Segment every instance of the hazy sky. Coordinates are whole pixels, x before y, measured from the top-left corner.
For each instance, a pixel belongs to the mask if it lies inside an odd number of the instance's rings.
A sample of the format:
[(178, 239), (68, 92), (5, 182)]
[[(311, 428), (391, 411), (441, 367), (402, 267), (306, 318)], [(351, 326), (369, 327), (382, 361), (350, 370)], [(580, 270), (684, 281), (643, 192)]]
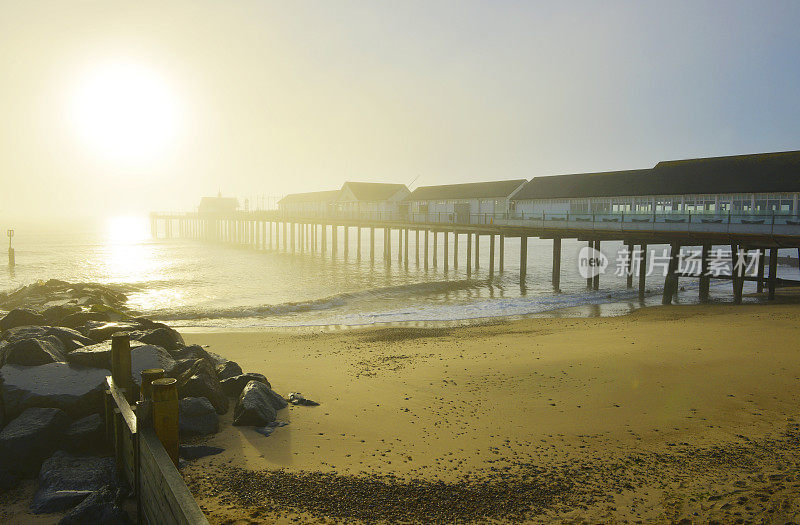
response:
[(201, 196), (221, 191), (238, 197), (338, 188), (344, 180), (376, 180), (422, 185), (645, 167), (663, 159), (800, 149), (800, 2), (491, 2), (331, 1), (303, 2), (128, 2), (0, 1), (0, 223), (2, 227), (34, 216), (65, 219), (194, 207)]

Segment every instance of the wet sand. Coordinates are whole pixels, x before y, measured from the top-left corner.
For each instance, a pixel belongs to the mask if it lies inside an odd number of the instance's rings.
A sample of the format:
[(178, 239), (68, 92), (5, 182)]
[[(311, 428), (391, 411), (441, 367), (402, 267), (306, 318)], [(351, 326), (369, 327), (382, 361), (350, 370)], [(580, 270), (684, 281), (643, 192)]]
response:
[(331, 519), (339, 521), (465, 521), (670, 522), (688, 519), (698, 522), (756, 519), (778, 522), (800, 521), (800, 439), (794, 419), (800, 410), (800, 305), (713, 306), (652, 307), (613, 318), (530, 319), (459, 328), (383, 328), (337, 331), (184, 334), (188, 343), (209, 344), (211, 350), (239, 362), (244, 370), (264, 373), (281, 394), (297, 391), (321, 403), (320, 407), (291, 407), (278, 414), (288, 424), (267, 437), (224, 420), (220, 433), (204, 441), (226, 448), (223, 454), (192, 462), (183, 472), (213, 523), (231, 523)]

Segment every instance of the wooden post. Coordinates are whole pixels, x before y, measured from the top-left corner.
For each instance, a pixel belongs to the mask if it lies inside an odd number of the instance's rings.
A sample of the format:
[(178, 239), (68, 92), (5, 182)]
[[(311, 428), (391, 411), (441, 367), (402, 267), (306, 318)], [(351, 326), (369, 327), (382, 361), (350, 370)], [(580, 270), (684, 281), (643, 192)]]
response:
[(524, 287), (527, 273), (527, 251), (528, 237), (524, 235), (520, 237), (520, 284)]
[(677, 274), (680, 250), (680, 245), (676, 243), (672, 243), (670, 250), (670, 258), (664, 285), (664, 290), (662, 296), (662, 304), (667, 305), (671, 304), (673, 298), (677, 291), (678, 282), (678, 278)]
[(446, 273), (449, 269), (449, 233), (446, 229), (443, 233), (443, 268)]
[(472, 263), (472, 234), (468, 232), (466, 235), (466, 242), (467, 252), (466, 256), (467, 270), (467, 276), (471, 275)]
[(476, 273), (479, 268), (479, 246), (480, 234), (476, 232), (475, 236), (475, 240), (474, 265), (476, 271)]
[(338, 225), (332, 223), (331, 228), (331, 252), (332, 258), (338, 258)]
[(126, 479), (125, 470), (124, 447), (124, 432), (127, 430), (125, 421), (119, 408), (114, 407), (113, 412), (114, 444), (115, 454), (115, 462), (117, 477), (119, 479)]
[(643, 301), (645, 297), (646, 287), (647, 263), (647, 244), (640, 244), (639, 264), (639, 269), (638, 267), (639, 275), (639, 288), (638, 292), (640, 301)]
[(324, 255), (327, 251), (327, 224), (323, 223), (321, 226), (321, 253)]
[(553, 246), (552, 277), (552, 284), (553, 288), (556, 292), (560, 291), (560, 281), (561, 259), (561, 249), (562, 243), (561, 238), (553, 238)]
[(105, 434), (107, 442), (110, 446), (114, 446), (115, 435), (114, 422), (115, 417), (114, 412), (116, 405), (115, 401), (109, 389), (104, 389), (104, 406), (105, 410), (104, 414), (105, 418)]
[[(586, 285), (587, 289), (591, 289), (593, 285), (593, 280), (591, 276), (586, 278)], [(588, 246), (590, 249), (594, 247), (594, 244), (592, 240), (588, 240)]]
[(296, 249), (295, 230), (295, 223), (293, 222), (291, 223), (290, 224), (290, 233), (291, 249), (292, 253), (295, 253)]
[(742, 261), (740, 259), (739, 246), (735, 244), (731, 244), (731, 278), (733, 289), (733, 294), (734, 304), (741, 304), (742, 300), (742, 288), (740, 284), (743, 267)]
[(627, 266), (626, 271), (626, 288), (633, 288), (633, 275), (632, 271), (633, 261), (633, 245), (630, 243), (626, 243), (627, 260), (626, 262)]
[(495, 235), (490, 233), (489, 259), (489, 276), (491, 279), (494, 275), (494, 271), (495, 263), (494, 265), (495, 257)]
[(173, 378), (163, 378), (152, 381), (153, 401), (153, 423), (155, 432), (165, 449), (177, 467), (178, 462), (179, 446), (178, 422), (179, 414), (179, 404), (177, 390), (177, 380)]
[(385, 230), (385, 263), (387, 266), (391, 266), (391, 228), (386, 227)]
[(405, 231), (404, 254), (404, 266), (407, 271), (409, 264), (409, 250), (408, 246), (409, 242), (409, 229), (407, 228), (403, 231)]
[(768, 300), (775, 300), (775, 292), (777, 276), (778, 248), (771, 248), (770, 251), (769, 270), (768, 293)]
[(161, 379), (165, 377), (165, 371), (162, 369), (146, 369), (141, 372), (142, 382), (140, 396), (140, 400), (144, 401), (147, 400), (152, 400), (152, 382), (158, 379)]
[(371, 263), (375, 264), (374, 263), (375, 245), (375, 229), (374, 227), (370, 227), (370, 257)]
[(757, 251), (758, 262), (757, 287), (757, 293), (763, 293), (764, 283), (765, 270), (765, 266), (766, 250), (763, 248), (759, 248)]
[(453, 233), (454, 237), (453, 261), (453, 266), (454, 270), (458, 270), (458, 242), (459, 236), (458, 232), (454, 231)]
[(424, 232), (424, 268), (427, 272), (429, 265), (429, 230), (426, 228)]
[(397, 255), (398, 265), (402, 264), (403, 244), (403, 229), (399, 228), (397, 229), (398, 237), (398, 246)]
[(344, 252), (343, 257), (346, 261), (347, 260), (349, 255), (349, 226), (345, 225), (343, 226), (344, 242), (343, 244), (344, 248)]
[[(593, 290), (599, 290), (599, 281), (600, 277), (599, 272), (594, 275), (592, 282), (592, 286)], [(595, 240), (594, 243), (594, 249), (598, 252), (600, 252), (600, 240)]]
[(703, 244), (701, 250), (701, 274), (699, 284), (699, 300), (702, 302), (707, 302), (709, 298), (710, 284), (710, 276), (708, 275), (709, 267), (709, 258), (711, 247), (709, 244)]
[(438, 232), (434, 230), (432, 233), (433, 233), (433, 260), (432, 262), (434, 269), (438, 268)]
[(357, 226), (357, 261), (361, 261), (361, 248), (362, 230), (361, 225)]
[(123, 331), (112, 334), (111, 341), (112, 377), (115, 385), (124, 390), (126, 399), (132, 404), (135, 397), (133, 391), (133, 385), (131, 369), (131, 351), (129, 339), (129, 335)]
[(499, 269), (498, 267), (499, 272), (504, 272), (504, 241), (505, 237), (502, 233), (499, 237)]
[(419, 233), (419, 229), (415, 229), (415, 262), (417, 267), (419, 267), (420, 262), (419, 255), (420, 255), (419, 244), (420, 237)]

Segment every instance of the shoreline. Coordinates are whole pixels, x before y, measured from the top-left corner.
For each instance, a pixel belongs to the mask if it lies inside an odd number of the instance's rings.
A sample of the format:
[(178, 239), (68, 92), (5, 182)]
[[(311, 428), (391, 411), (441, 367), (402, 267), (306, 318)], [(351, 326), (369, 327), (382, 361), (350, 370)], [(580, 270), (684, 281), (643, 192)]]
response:
[[(526, 473), (577, 481), (552, 493), (553, 498), (533, 514), (509, 515), (508, 521), (586, 518), (592, 521), (673, 521), (693, 514), (725, 522), (766, 508), (753, 495), (771, 489), (770, 502), (800, 490), (794, 480), (800, 459), (792, 419), (797, 415), (800, 356), (792, 342), (799, 334), (800, 308), (792, 304), (744, 305), (715, 304), (642, 308), (624, 316), (591, 318), (534, 318), (457, 327), (375, 326), (335, 331), (183, 332), (188, 342), (209, 343), (211, 350), (239, 362), (244, 369), (263, 370), (281, 394), (298, 391), (322, 404), (318, 407), (291, 407), (281, 418), (288, 424), (267, 437), (223, 421), (220, 433), (203, 442), (225, 448), (225, 453), (190, 464), (183, 472), (213, 522), (241, 519), (317, 519), (374, 521), (381, 508), (396, 520), (414, 518), (388, 510), (432, 498), (428, 483), (444, 483), (449, 494), (463, 494), (470, 486), (466, 478), (505, 487), (518, 497), (503, 504), (516, 510), (535, 502), (522, 496)], [(469, 512), (447, 507), (464, 521), (503, 519), (480, 494)], [(370, 503), (371, 512), (353, 498), (367, 486), (382, 496)], [(295, 489), (294, 497), (267, 491), (278, 479)], [(247, 504), (247, 494), (263, 494), (262, 504)], [(347, 504), (349, 510), (330, 506), (338, 498)], [(738, 494), (748, 496), (748, 503), (737, 503)], [(790, 520), (799, 510), (780, 514)], [(710, 489), (720, 498), (707, 500)], [(758, 345), (747, 344), (756, 334)]]

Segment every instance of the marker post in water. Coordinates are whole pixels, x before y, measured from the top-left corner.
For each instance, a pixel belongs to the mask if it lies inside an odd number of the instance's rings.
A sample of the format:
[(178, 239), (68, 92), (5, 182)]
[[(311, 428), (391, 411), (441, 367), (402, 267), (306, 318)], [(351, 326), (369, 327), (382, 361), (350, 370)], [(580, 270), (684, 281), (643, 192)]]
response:
[(12, 239), (14, 235), (14, 229), (7, 229), (7, 235), (9, 239), (8, 255), (9, 263), (9, 267), (15, 267), (15, 256), (14, 249), (12, 246)]

